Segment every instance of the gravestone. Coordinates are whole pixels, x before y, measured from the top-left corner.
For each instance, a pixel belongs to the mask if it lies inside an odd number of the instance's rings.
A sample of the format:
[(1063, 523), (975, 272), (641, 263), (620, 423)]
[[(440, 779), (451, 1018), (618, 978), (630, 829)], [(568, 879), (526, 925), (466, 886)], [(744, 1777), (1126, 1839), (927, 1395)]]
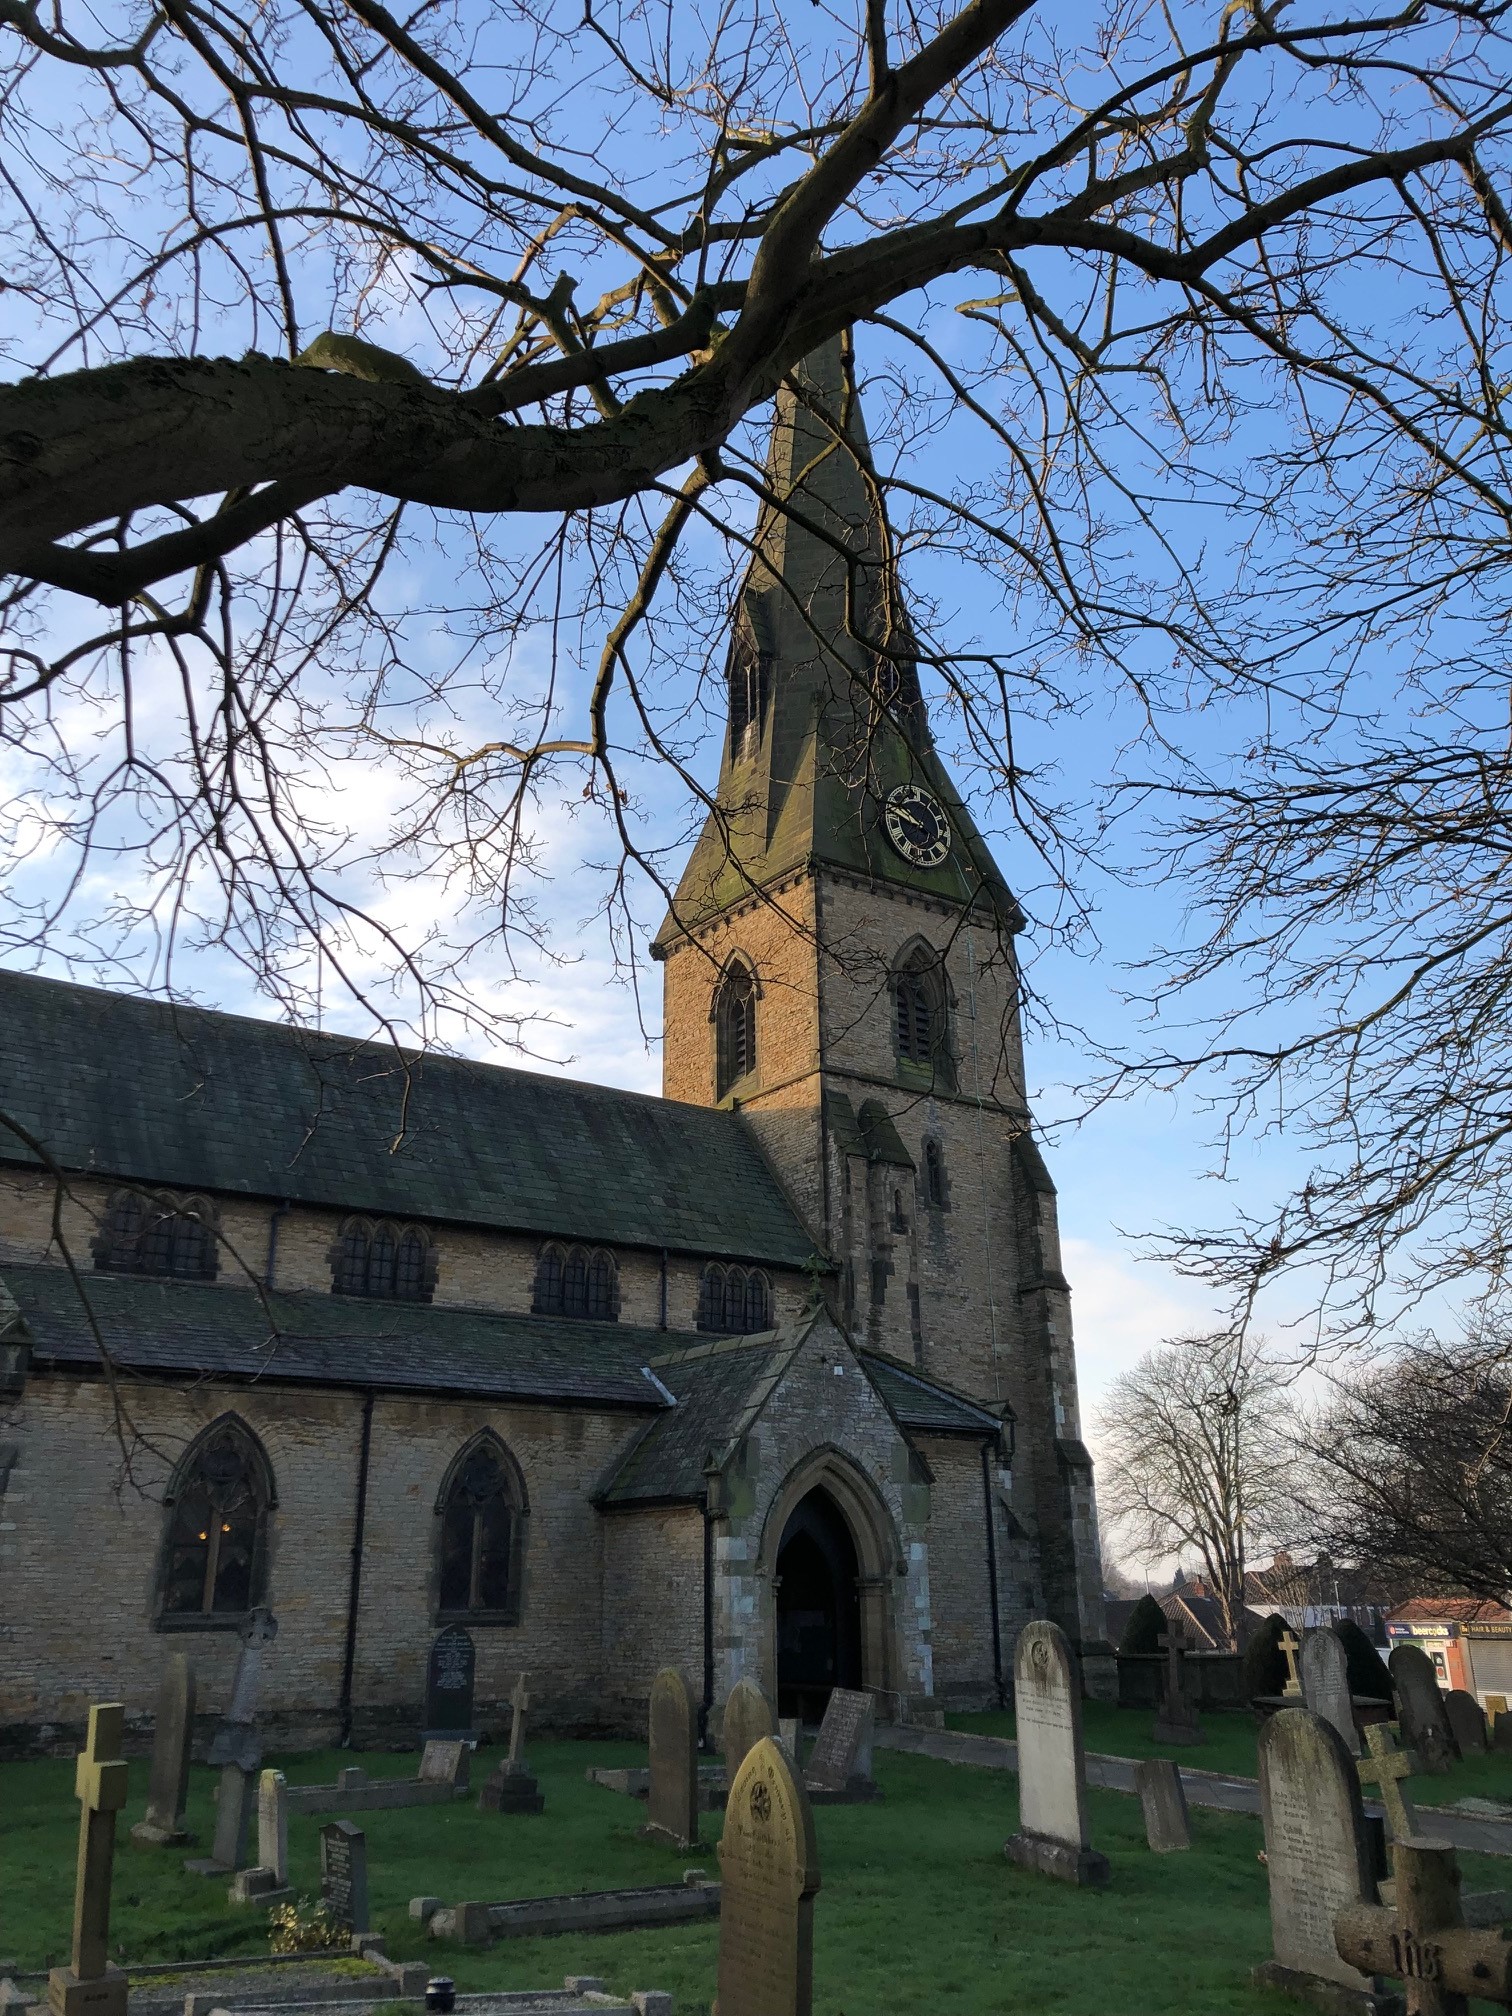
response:
[(741, 1678), (732, 1688), (725, 1705), (721, 1731), (721, 1743), (726, 1765), (727, 1783), (732, 1783), (746, 1755), (756, 1742), (775, 1733), (771, 1707), (759, 1686), (750, 1678)]
[(696, 1706), (693, 1690), (682, 1671), (668, 1667), (657, 1674), (652, 1684), (649, 1709), (649, 1748), (650, 1768), (647, 1822), (639, 1831), (643, 1838), (665, 1842), (684, 1849), (697, 1844), (699, 1824)]
[(48, 1972), (48, 2004), (53, 2016), (127, 2016), (127, 1979), (109, 1960), (110, 1899), (117, 1813), (124, 1807), (127, 1794), (127, 1766), (121, 1755), (125, 1710), (122, 1704), (100, 1704), (89, 1708), (85, 1749), (76, 1760), (75, 1792), (81, 1807), (70, 1965)]
[(255, 1775), (261, 1764), (262, 1745), (255, 1721), (266, 1647), (276, 1638), (278, 1626), (269, 1609), (253, 1609), (240, 1629), (241, 1642), (228, 1712), (211, 1743), (208, 1762), (221, 1767), (215, 1826), (209, 1857), (185, 1862), (187, 1872), (211, 1876), (235, 1872), (246, 1864), (249, 1829), (256, 1796)]
[(1378, 1788), (1385, 1812), (1388, 1832), (1394, 1840), (1416, 1835), (1418, 1826), (1415, 1808), (1406, 1790), (1405, 1780), (1418, 1769), (1415, 1755), (1399, 1747), (1388, 1724), (1370, 1722), (1365, 1728), (1368, 1756), (1357, 1761), (1356, 1774), (1362, 1786)]
[(1392, 1651), (1389, 1661), (1403, 1743), (1416, 1754), (1421, 1771), (1440, 1775), (1449, 1771), (1456, 1755), (1453, 1735), (1432, 1662), (1419, 1646), (1403, 1643)]
[(1090, 1847), (1078, 1674), (1069, 1644), (1060, 1627), (1048, 1620), (1035, 1620), (1018, 1635), (1014, 1664), (1020, 1831), (1004, 1844), (1004, 1854), (1017, 1865), (1084, 1887), (1102, 1887), (1109, 1880), (1108, 1860)]
[(512, 1713), (511, 1738), (508, 1755), (488, 1777), (480, 1795), (480, 1810), (505, 1813), (540, 1813), (544, 1808), (544, 1797), (536, 1780), (529, 1770), (524, 1748), (527, 1711), (532, 1701), (526, 1689), (526, 1676), (521, 1672), (511, 1697)]
[(1193, 1745), (1203, 1743), (1201, 1720), (1195, 1704), (1185, 1692), (1183, 1662), (1184, 1634), (1178, 1620), (1170, 1619), (1159, 1642), (1159, 1648), (1165, 1652), (1167, 1664), (1164, 1690), (1153, 1729), (1154, 1740), (1161, 1744)]
[(1334, 1919), (1341, 1910), (1375, 1897), (1361, 1793), (1355, 1765), (1335, 1728), (1304, 1708), (1284, 1708), (1264, 1722), (1257, 1744), (1274, 1958), (1254, 1969), (1254, 1981), (1349, 2016), (1386, 2008), (1371, 1977), (1341, 1959), (1334, 1942)]
[(855, 1803), (879, 1800), (882, 1795), (872, 1776), (875, 1706), (871, 1693), (834, 1687), (831, 1691), (818, 1736), (805, 1767), (805, 1786), (814, 1803)]
[(264, 1770), (259, 1781), (258, 1818), (259, 1826), (258, 1864), (271, 1871), (280, 1889), (288, 1884), (288, 1829), (287, 1784), (283, 1772)]
[(1465, 1690), (1450, 1690), (1445, 1699), (1445, 1708), (1452, 1735), (1462, 1757), (1485, 1754), (1488, 1748), (1486, 1715), (1474, 1695)]
[(455, 1625), (440, 1632), (433, 1641), (428, 1661), (425, 1712), (425, 1736), (471, 1738), (474, 1734), (473, 1724), (476, 1653), (473, 1638), (465, 1628)]
[(1335, 1728), (1352, 1756), (1358, 1756), (1360, 1747), (1354, 1718), (1346, 1649), (1334, 1630), (1322, 1628), (1306, 1632), (1303, 1640), (1300, 1665), (1304, 1703), (1310, 1711)]
[(795, 1768), (800, 1767), (802, 1762), (801, 1739), (801, 1721), (798, 1717), (779, 1718), (777, 1735)]
[(368, 1889), (365, 1833), (353, 1823), (344, 1819), (336, 1819), (320, 1829), (321, 1895), (329, 1916), (349, 1934), (369, 1930)]
[(1149, 1847), (1157, 1854), (1188, 1850), (1191, 1845), (1189, 1814), (1178, 1767), (1169, 1758), (1137, 1761), (1134, 1773), (1136, 1791), (1140, 1796)]
[(158, 1693), (146, 1817), (131, 1828), (131, 1838), (137, 1845), (168, 1847), (191, 1845), (194, 1837), (184, 1824), (196, 1695), (195, 1675), (186, 1655), (178, 1653), (169, 1660)]
[(812, 1812), (801, 1780), (777, 1741), (766, 1737), (752, 1746), (731, 1786), (718, 1853), (722, 1878), (716, 2016), (811, 2016), (813, 1959), (812, 1936), (813, 1897), (820, 1887), (817, 1841)]
[(425, 1743), (417, 1778), (419, 1784), (448, 1786), (456, 1790), (466, 1790), (469, 1786), (471, 1747), (462, 1740), (433, 1739)]
[(1501, 1753), (1512, 1751), (1512, 1714), (1504, 1709), (1495, 1716), (1492, 1726), (1492, 1746), (1496, 1752)]

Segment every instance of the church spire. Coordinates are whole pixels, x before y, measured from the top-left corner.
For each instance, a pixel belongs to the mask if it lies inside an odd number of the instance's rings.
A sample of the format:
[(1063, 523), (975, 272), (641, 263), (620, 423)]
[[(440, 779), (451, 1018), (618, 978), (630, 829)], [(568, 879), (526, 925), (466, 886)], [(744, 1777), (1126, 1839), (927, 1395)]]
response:
[[(1018, 909), (933, 749), (918, 682), (914, 642), (896, 570), (892, 540), (855, 391), (837, 338), (801, 362), (778, 394), (766, 468), (767, 501), (759, 512), (753, 555), (735, 602), (727, 667), (729, 710), (716, 799), (653, 950), (663, 951), (672, 940), (804, 865), (825, 864), (962, 903), (987, 900), (1012, 928)], [(929, 865), (907, 860), (887, 840), (883, 812), (889, 796), (908, 783), (924, 787), (947, 811), (952, 844), (946, 859)]]

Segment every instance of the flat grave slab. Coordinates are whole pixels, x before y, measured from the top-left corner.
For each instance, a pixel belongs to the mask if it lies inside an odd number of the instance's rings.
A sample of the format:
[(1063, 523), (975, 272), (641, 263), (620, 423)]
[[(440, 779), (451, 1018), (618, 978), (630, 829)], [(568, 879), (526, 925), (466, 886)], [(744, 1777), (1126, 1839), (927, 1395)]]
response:
[(600, 1932), (694, 1922), (719, 1916), (721, 1889), (719, 1882), (699, 1881), (514, 1900), (481, 1905), (443, 1906), (427, 1915), (414, 1907), (431, 1900), (413, 1900), (412, 1916), (427, 1916), (430, 1937), (472, 1944), (496, 1939), (578, 1932)]

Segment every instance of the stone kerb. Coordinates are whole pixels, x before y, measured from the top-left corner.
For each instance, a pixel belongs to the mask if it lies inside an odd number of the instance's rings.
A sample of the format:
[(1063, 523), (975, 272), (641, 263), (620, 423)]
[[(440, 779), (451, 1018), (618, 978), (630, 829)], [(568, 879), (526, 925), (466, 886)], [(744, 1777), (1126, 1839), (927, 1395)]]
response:
[(765, 1738), (753, 1746), (731, 1788), (718, 1855), (723, 1875), (716, 2005), (720, 2016), (812, 2016), (813, 1898), (820, 1886), (818, 1847), (812, 1811), (802, 1784), (776, 1739)]
[(1079, 1677), (1070, 1645), (1060, 1627), (1048, 1620), (1035, 1620), (1020, 1633), (1015, 1652), (1015, 1705), (1019, 1784), (1020, 1831), (1005, 1843), (1004, 1854), (1018, 1865), (1082, 1887), (1103, 1887), (1109, 1880), (1107, 1859), (1091, 1848), (1087, 1810), (1085, 1760), (1081, 1720)]
[(1274, 1958), (1253, 1970), (1256, 1983), (1329, 2008), (1339, 2016), (1374, 2016), (1391, 2008), (1374, 1981), (1339, 1957), (1333, 1926), (1340, 1911), (1374, 1897), (1363, 1805), (1355, 1763), (1336, 1729), (1304, 1707), (1280, 1709), (1265, 1722), (1259, 1735), (1258, 1758)]

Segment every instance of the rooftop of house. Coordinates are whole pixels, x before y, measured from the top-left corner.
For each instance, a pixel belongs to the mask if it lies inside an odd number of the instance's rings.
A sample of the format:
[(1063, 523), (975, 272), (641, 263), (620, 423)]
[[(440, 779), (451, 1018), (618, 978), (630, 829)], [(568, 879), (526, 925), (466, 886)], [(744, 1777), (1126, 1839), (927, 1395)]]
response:
[(1418, 1597), (1410, 1599), (1392, 1608), (1387, 1615), (1387, 1624), (1481, 1623), (1512, 1624), (1512, 1608), (1493, 1600), (1468, 1597)]
[[(0, 1106), (67, 1173), (512, 1231), (801, 1267), (812, 1259), (814, 1245), (740, 1115), (519, 1070), (9, 972), (0, 972)], [(0, 1162), (43, 1165), (21, 1135), (0, 1132)]]

